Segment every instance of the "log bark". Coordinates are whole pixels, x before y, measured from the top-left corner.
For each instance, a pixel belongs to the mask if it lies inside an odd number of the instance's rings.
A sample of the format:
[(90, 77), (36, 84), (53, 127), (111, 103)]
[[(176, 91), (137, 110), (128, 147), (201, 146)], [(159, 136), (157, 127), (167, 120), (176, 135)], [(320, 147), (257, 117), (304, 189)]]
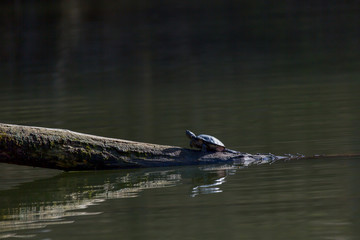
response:
[(254, 158), (251, 154), (239, 154), (215, 152), (211, 153), (205, 153), (200, 151), (178, 147), (153, 144), (103, 137), (79, 133), (68, 130), (6, 124), (0, 123), (0, 162), (38, 167), (58, 169), (69, 171), (72, 170), (91, 170), (147, 167), (174, 166), (204, 164), (231, 163), (245, 164), (260, 163), (267, 159), (259, 156)]
[(254, 164), (270, 163), (279, 160), (310, 159), (325, 158), (348, 157), (360, 157), (360, 153), (348, 154), (318, 155), (310, 156), (297, 155), (277, 156), (270, 154), (229, 153), (219, 152), (201, 152), (203, 151), (178, 147), (130, 141), (126, 140), (103, 137), (93, 135), (74, 132), (69, 130), (6, 124), (0, 123), (0, 162), (14, 164), (38, 167), (57, 169), (68, 171), (75, 170), (93, 170), (150, 167), (159, 167), (193, 165), (206, 164), (231, 164), (248, 166)]

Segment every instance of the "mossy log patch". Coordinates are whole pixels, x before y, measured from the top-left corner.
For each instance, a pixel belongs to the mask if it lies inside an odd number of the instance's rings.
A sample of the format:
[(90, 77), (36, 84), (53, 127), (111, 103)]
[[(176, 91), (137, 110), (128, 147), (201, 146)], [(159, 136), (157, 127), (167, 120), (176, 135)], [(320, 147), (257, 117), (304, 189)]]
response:
[(236, 161), (241, 163), (243, 161), (261, 161), (261, 159), (249, 158), (244, 158), (244, 155), (228, 153), (205, 153), (200, 151), (177, 147), (145, 143), (102, 137), (86, 134), (79, 133), (67, 130), (5, 124), (0, 123), (0, 162), (39, 167), (67, 170), (91, 170), (145, 167), (172, 166), (202, 164), (223, 163)]

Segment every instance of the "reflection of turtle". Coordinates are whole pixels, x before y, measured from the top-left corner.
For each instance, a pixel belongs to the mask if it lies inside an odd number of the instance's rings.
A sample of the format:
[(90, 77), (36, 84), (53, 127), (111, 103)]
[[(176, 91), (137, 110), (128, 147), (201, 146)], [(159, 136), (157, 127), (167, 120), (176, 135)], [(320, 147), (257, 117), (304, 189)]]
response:
[(240, 153), (238, 152), (233, 150), (227, 149), (223, 143), (221, 141), (214, 137), (209, 135), (202, 134), (197, 136), (192, 132), (188, 130), (186, 130), (186, 135), (191, 139), (190, 144), (191, 147), (199, 148), (203, 151), (212, 151), (223, 152)]

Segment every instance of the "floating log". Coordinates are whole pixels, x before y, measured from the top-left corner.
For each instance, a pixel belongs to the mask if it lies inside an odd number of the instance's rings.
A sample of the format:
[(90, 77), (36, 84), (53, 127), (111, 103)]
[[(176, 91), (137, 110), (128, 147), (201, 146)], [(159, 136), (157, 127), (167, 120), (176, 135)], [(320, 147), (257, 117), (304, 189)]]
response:
[(69, 130), (6, 124), (0, 123), (0, 162), (14, 164), (38, 167), (57, 169), (68, 171), (114, 169), (148, 167), (159, 167), (193, 165), (206, 164), (227, 164), (246, 165), (267, 163), (282, 159), (299, 159), (306, 158), (310, 159), (332, 157), (359, 157), (359, 154), (316, 155), (307, 157), (300, 155), (277, 156), (270, 154), (259, 154), (253, 155), (245, 153), (213, 152), (207, 152), (179, 147), (153, 144), (97, 136), (93, 135), (74, 132)]
[(254, 158), (249, 154), (240, 154), (216, 152), (205, 153), (201, 151), (172, 146), (159, 145), (97, 136), (79, 133), (68, 130), (6, 124), (0, 123), (0, 162), (23, 165), (48, 168), (59, 169), (68, 171), (73, 170), (90, 170), (131, 168), (144, 167), (174, 166), (204, 164), (229, 163), (235, 161), (240, 164), (246, 164), (259, 163), (269, 159), (258, 156)]

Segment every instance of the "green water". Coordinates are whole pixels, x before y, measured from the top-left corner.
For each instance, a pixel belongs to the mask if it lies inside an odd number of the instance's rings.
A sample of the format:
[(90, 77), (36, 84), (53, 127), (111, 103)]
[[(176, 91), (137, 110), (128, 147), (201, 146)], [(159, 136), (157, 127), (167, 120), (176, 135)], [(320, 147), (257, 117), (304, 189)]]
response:
[[(360, 152), (360, 60), (359, 7), (356, 1), (326, 3), (239, 1), (192, 2), (162, 1), (79, 1), (1, 1), (0, 9), (0, 122), (59, 128), (116, 138), (187, 147), (189, 142), (184, 133), (185, 129), (215, 135), (230, 148), (250, 153), (337, 154)], [(301, 160), (240, 168), (235, 166), (217, 166), (73, 173), (0, 164), (0, 240), (21, 237), (28, 239), (305, 239), (358, 239), (360, 235), (359, 192), (359, 158)]]
[(66, 173), (24, 184), (11, 189), (0, 191), (1, 220), (0, 224), (1, 230), (0, 237), (6, 238), (17, 237), (40, 239), (120, 239), (165, 239), (218, 239), (222, 237), (233, 239), (357, 239), (359, 235), (359, 204), (360, 192), (358, 187), (360, 163), (360, 158), (348, 159), (307, 160), (288, 162), (280, 162), (270, 165), (237, 169), (230, 166), (210, 166), (201, 168), (193, 167), (123, 171), (110, 171), (79, 173)]

